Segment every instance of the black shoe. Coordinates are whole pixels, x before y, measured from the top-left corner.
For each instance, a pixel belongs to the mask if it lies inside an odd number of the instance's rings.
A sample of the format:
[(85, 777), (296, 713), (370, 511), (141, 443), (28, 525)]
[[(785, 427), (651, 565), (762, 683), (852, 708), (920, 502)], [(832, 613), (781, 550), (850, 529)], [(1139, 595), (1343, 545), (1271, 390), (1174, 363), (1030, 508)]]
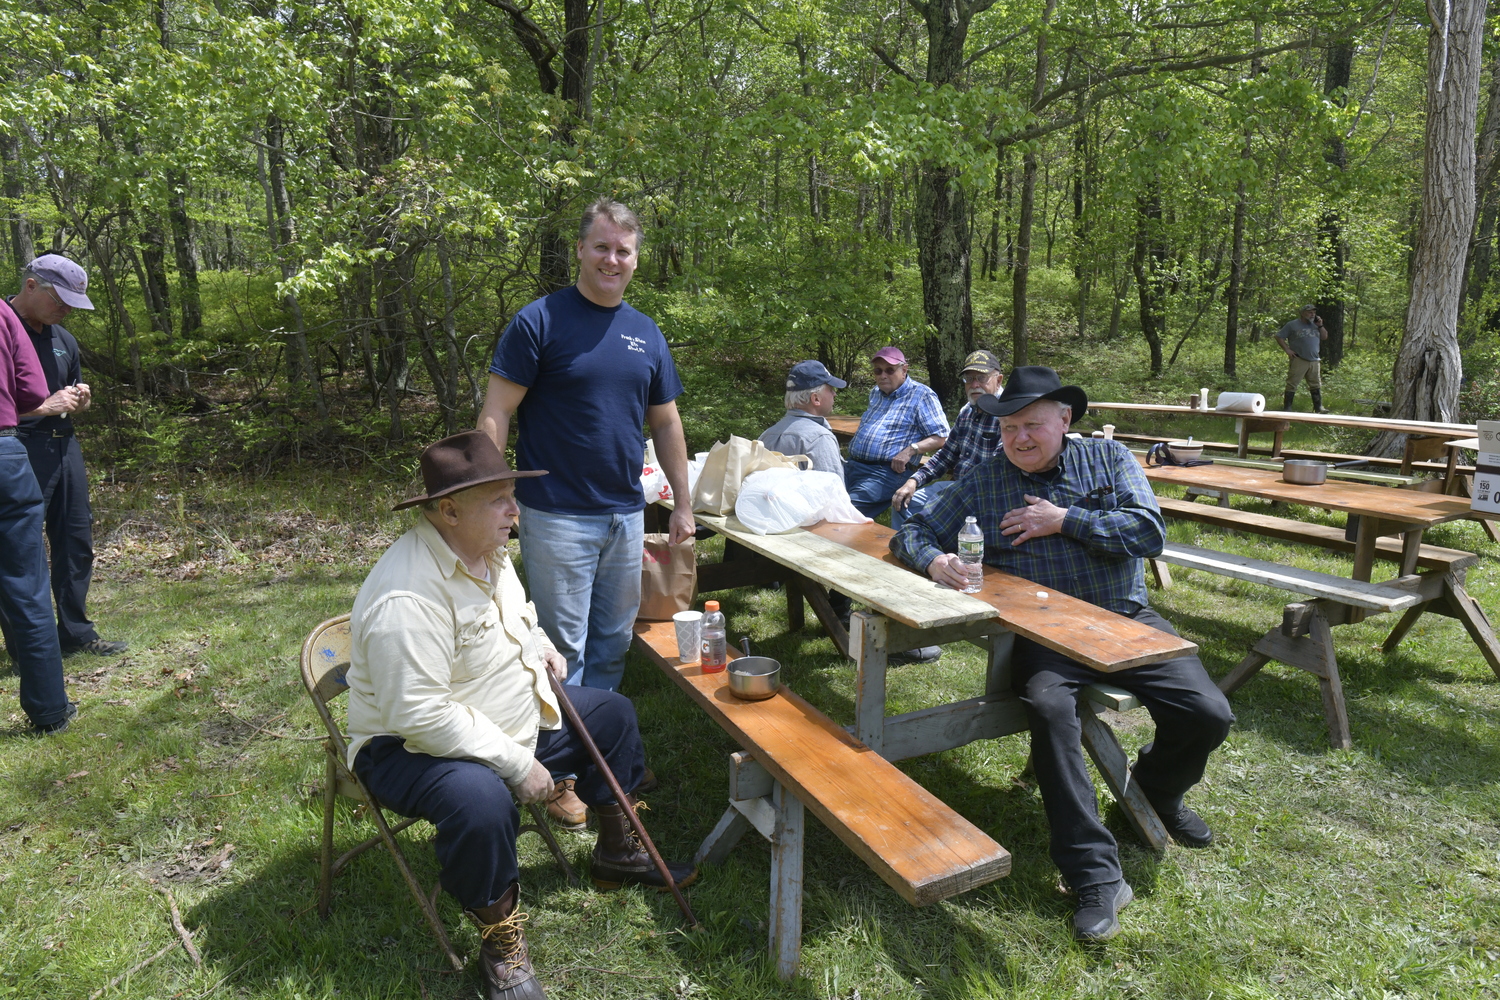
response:
[(893, 662), (904, 663), (933, 663), (942, 657), (942, 651), (940, 646), (926, 646), (891, 654), (888, 659)]
[(636, 797), (653, 792), (659, 788), (659, 781), (650, 767), (644, 767), (644, 775), (641, 781), (630, 793), (631, 797)]
[(1076, 940), (1088, 942), (1107, 941), (1121, 930), (1117, 914), (1134, 899), (1132, 887), (1121, 878), (1115, 881), (1090, 886), (1077, 890), (1078, 904), (1073, 920), (1073, 932)]
[(65, 716), (60, 720), (47, 725), (36, 725), (32, 727), (33, 732), (43, 735), (55, 735), (63, 733), (69, 728), (71, 721), (78, 716), (78, 702), (69, 701)]
[(129, 647), (126, 641), (108, 641), (96, 638), (84, 644), (64, 649), (62, 654), (66, 657), (74, 655), (81, 652), (103, 657), (120, 655), (126, 652)]
[(1212, 832), (1204, 820), (1192, 809), (1180, 804), (1175, 810), (1157, 810), (1158, 816), (1167, 832), (1182, 846), (1190, 848), (1206, 848), (1212, 845), (1214, 839)]

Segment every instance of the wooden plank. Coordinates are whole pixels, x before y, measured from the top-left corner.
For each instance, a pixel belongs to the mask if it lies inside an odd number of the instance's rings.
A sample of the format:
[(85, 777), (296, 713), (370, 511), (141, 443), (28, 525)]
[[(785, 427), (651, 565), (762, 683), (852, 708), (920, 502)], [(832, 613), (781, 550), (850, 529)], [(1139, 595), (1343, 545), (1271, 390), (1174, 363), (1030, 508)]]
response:
[(1008, 693), (1000, 696), (988, 695), (893, 716), (884, 719), (884, 758), (894, 761), (945, 751), (984, 739), (995, 739), (1027, 731), (1029, 724), (1024, 707), (1016, 696)]
[(761, 796), (761, 798), (731, 800), (730, 806), (746, 819), (748, 823), (768, 840), (773, 841), (775, 836), (776, 820), (776, 812), (769, 799)]
[[(1197, 645), (1057, 591), (1044, 591), (1035, 583), (985, 565), (983, 590), (974, 596), (992, 608), (1002, 626), (1095, 669), (1108, 672), (1151, 663), (1196, 652)], [(856, 550), (896, 562), (887, 546), (893, 530), (877, 524), (847, 525), (820, 523), (805, 530)], [(907, 590), (945, 589), (925, 577), (907, 570)], [(1047, 592), (1046, 600), (1036, 596)]]
[(1131, 767), (1127, 756), (1111, 728), (1096, 716), (1093, 708), (1085, 702), (1079, 702), (1078, 712), (1081, 728), (1081, 741), (1140, 839), (1147, 847), (1159, 854), (1165, 852), (1169, 837), (1154, 809), (1139, 786), (1131, 781)]
[(887, 617), (917, 629), (994, 618), (994, 609), (973, 597), (928, 582), (914, 586), (913, 574), (893, 557), (871, 560), (864, 552), (807, 528), (776, 535), (757, 535), (744, 528), (736, 518), (698, 514), (697, 520), (725, 537), (796, 572), (814, 582), (854, 597)]
[(694, 864), (722, 864), (736, 845), (751, 828), (750, 822), (736, 809), (731, 805), (721, 817), (717, 824), (700, 845), (694, 857)]
[[(1450, 437), (1473, 436), (1477, 434), (1477, 425), (1355, 416), (1339, 414), (1316, 414), (1312, 412), (1267, 410), (1259, 414), (1250, 415), (1254, 420), (1285, 420), (1293, 424), (1327, 426), (1352, 427), (1369, 430), (1426, 435), (1442, 435)], [(1213, 409), (1201, 410), (1181, 405), (1104, 402), (1090, 400), (1088, 409), (1096, 410), (1201, 416), (1217, 416), (1231, 418), (1244, 418), (1246, 414)]]
[(829, 415), (826, 419), (831, 429), (836, 436), (846, 441), (852, 438), (857, 431), (862, 417), (845, 415)]
[(772, 853), (769, 918), (769, 945), (778, 977), (784, 981), (795, 977), (800, 960), (804, 866), (805, 820), (803, 803), (779, 783), (774, 788), (771, 801), (774, 807), (775, 827), (772, 839)]
[(726, 673), (704, 674), (697, 665), (684, 666), (676, 659), (673, 623), (636, 623), (636, 646), (660, 667), (779, 782), (791, 789), (807, 808), (899, 894), (915, 905), (926, 905), (1008, 875), (1012, 864), (1009, 852), (889, 762), (855, 739), (785, 686), (770, 700), (743, 702), (729, 693)]
[[(1157, 497), (1158, 504), (1166, 516), (1284, 540), (1309, 544), (1352, 555), (1356, 544), (1348, 540), (1340, 528), (1229, 508), (1223, 508), (1166, 497)], [(1479, 561), (1476, 554), (1423, 543), (1419, 550), (1417, 565), (1422, 568), (1444, 571), (1472, 566)], [(1381, 538), (1376, 543), (1375, 558), (1400, 563), (1404, 544), (1388, 538)]]
[(1169, 543), (1159, 557), (1173, 564), (1316, 597), (1329, 599), (1357, 607), (1386, 612), (1402, 610), (1422, 602), (1420, 596), (1413, 593), (1259, 560)]
[(1278, 471), (1250, 469), (1223, 465), (1146, 467), (1142, 461), (1146, 477), (1153, 483), (1209, 488), (1276, 501), (1294, 503), (1359, 515), (1428, 526), (1477, 515), (1458, 498), (1351, 482), (1329, 482), (1315, 486), (1301, 486), (1283, 482)]
[(734, 800), (760, 798), (770, 794), (774, 779), (746, 752), (740, 751), (729, 755), (729, 799)]
[(1120, 688), (1102, 684), (1090, 684), (1083, 689), (1084, 696), (1089, 700), (1104, 707), (1122, 713), (1141, 708), (1142, 704), (1133, 694)]
[(855, 712), (855, 736), (862, 743), (879, 754), (884, 752), (883, 731), (885, 718), (886, 674), (890, 650), (886, 634), (887, 618), (861, 610), (851, 616), (850, 654), (859, 667), (856, 677)]

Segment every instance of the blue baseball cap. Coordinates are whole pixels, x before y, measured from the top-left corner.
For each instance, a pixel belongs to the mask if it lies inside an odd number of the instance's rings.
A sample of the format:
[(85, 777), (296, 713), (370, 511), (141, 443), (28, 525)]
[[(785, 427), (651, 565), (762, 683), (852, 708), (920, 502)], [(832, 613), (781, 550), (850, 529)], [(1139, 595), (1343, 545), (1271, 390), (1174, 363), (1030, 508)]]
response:
[(849, 383), (832, 375), (822, 363), (816, 360), (805, 360), (793, 365), (786, 380), (786, 390), (807, 390), (817, 388), (825, 384), (837, 389), (845, 388)]

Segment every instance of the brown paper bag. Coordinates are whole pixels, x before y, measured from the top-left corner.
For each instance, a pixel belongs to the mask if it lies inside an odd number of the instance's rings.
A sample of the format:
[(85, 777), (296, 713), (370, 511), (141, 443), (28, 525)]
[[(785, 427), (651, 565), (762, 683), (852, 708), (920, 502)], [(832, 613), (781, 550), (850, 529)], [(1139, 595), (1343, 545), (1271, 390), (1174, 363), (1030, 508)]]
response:
[(660, 621), (670, 620), (678, 612), (691, 609), (695, 600), (697, 579), (694, 542), (692, 538), (676, 545), (669, 544), (670, 535), (665, 533), (646, 533), (643, 551), (641, 599), (637, 619)]
[(766, 447), (762, 442), (731, 435), (728, 442), (715, 443), (709, 453), (692, 491), (692, 511), (721, 516), (732, 512), (743, 480), (752, 473), (775, 468), (789, 468), (798, 469), (810, 467), (810, 460), (804, 455), (787, 456)]

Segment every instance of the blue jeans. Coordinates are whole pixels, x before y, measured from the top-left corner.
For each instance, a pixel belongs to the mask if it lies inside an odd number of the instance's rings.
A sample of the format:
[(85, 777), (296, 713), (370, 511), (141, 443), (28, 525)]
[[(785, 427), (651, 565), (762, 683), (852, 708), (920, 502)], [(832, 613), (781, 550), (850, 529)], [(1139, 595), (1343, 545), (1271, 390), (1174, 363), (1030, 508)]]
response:
[(889, 461), (881, 463), (871, 463), (850, 459), (845, 464), (845, 482), (852, 504), (865, 516), (875, 518), (889, 507), (891, 496), (910, 476), (909, 472), (898, 473), (892, 470)]
[(615, 690), (623, 676), (625, 655), (633, 636), (633, 625), (639, 608), (644, 540), (644, 513), (585, 515), (551, 513), (521, 506), (520, 548), (530, 594), (543, 629), (568, 662), (568, 684)]
[(891, 518), (891, 527), (898, 531), (906, 520), (930, 506), (945, 491), (955, 485), (955, 480), (938, 480), (930, 483), (916, 490), (908, 500), (906, 507), (899, 511), (892, 509)]
[(43, 538), (44, 512), (42, 494), (24, 446), (15, 436), (0, 436), (0, 543), (0, 613), (6, 621), (7, 646), (19, 676), (19, 702), (34, 725), (44, 726), (63, 721), (68, 711), (57, 625), (53, 612), (47, 558)]

